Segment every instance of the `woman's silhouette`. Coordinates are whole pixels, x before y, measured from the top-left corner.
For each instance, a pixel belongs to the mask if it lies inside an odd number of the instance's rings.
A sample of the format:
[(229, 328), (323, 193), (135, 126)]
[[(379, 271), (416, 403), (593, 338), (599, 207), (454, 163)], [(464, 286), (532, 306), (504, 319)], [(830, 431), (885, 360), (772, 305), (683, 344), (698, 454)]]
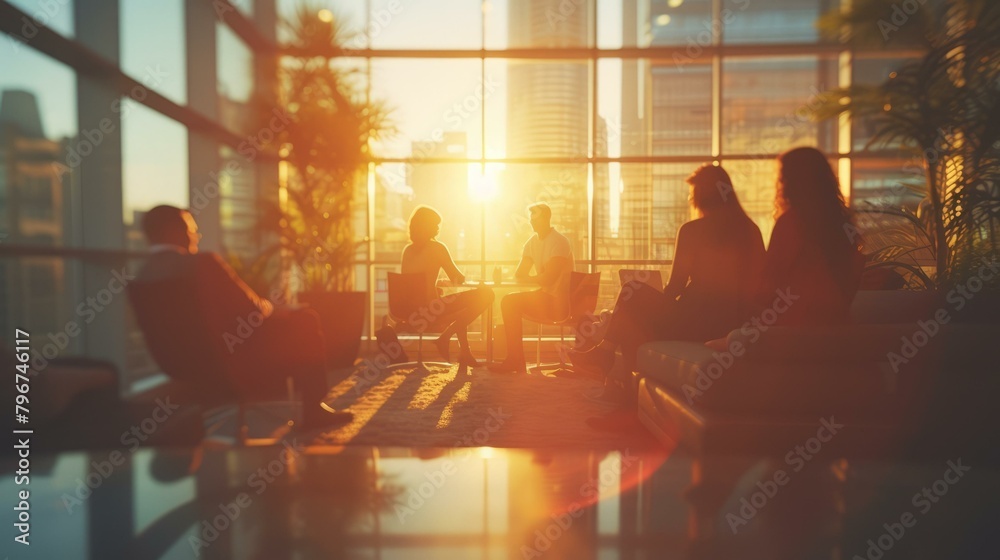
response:
[(774, 298), (776, 290), (787, 290), (797, 298), (779, 318), (779, 324), (831, 324), (847, 322), (849, 308), (860, 283), (865, 259), (860, 251), (851, 213), (844, 200), (837, 178), (825, 156), (815, 148), (799, 147), (784, 153), (778, 157), (779, 172), (775, 202), (776, 223), (772, 232), (766, 256), (760, 303), (767, 306)]
[(678, 232), (672, 268), (668, 282), (662, 293), (644, 283), (632, 282), (625, 285), (620, 293), (605, 338), (594, 348), (585, 352), (571, 352), (575, 363), (608, 373), (614, 361), (614, 350), (621, 345), (625, 372), (633, 372), (638, 346), (651, 340), (683, 340), (703, 342), (723, 336), (746, 320), (752, 310), (764, 258), (764, 247), (760, 230), (746, 214), (739, 202), (728, 174), (722, 167), (706, 164), (697, 169), (688, 179), (691, 204), (702, 216), (681, 226)]
[(460, 367), (478, 365), (469, 347), (467, 328), (494, 300), (494, 293), (488, 288), (483, 286), (442, 297), (436, 285), (439, 273), (442, 269), (454, 284), (465, 283), (465, 277), (454, 263), (447, 246), (436, 240), (440, 227), (441, 217), (436, 210), (426, 206), (419, 206), (412, 213), (409, 223), (410, 242), (402, 252), (401, 272), (405, 274), (412, 273), (426, 274), (428, 290), (427, 304), (440, 297), (444, 311), (435, 323), (444, 326), (444, 330), (435, 343), (443, 357), (450, 362), (448, 346), (451, 336), (456, 334), (460, 347)]

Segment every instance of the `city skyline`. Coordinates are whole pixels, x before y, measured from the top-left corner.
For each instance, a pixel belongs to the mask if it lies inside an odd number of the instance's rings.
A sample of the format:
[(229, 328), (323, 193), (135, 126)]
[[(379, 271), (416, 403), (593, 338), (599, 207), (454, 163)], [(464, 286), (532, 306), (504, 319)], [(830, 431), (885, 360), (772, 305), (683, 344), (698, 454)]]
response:
[[(416, 204), (437, 205), (445, 220), (441, 235), (471, 277), (490, 276), (492, 263), (515, 261), (530, 231), (524, 207), (539, 199), (553, 204), (556, 227), (568, 235), (582, 267), (603, 272), (602, 306), (610, 306), (620, 263), (668, 269), (677, 228), (691, 216), (684, 179), (700, 164), (717, 160), (729, 170), (745, 207), (767, 236), (773, 222), (774, 166), (769, 156), (799, 144), (817, 145), (836, 160), (845, 194), (877, 197), (902, 176), (895, 160), (853, 159), (868, 128), (857, 122), (849, 145), (838, 122), (816, 124), (801, 116), (813, 96), (850, 78), (877, 84), (906, 59), (860, 59), (845, 71), (837, 53), (802, 54), (800, 46), (822, 44), (814, 19), (838, 3), (825, 0), (811, 2), (726, 0), (716, 23), (706, 0), (533, 2), (451, 2), (451, 19), (440, 19), (428, 0), (400, 2), (374, 2), (366, 21), (363, 2), (316, 4), (324, 19), (342, 18), (351, 30), (367, 30), (366, 57), (348, 57), (335, 63), (353, 70), (365, 93), (388, 103), (399, 134), (371, 145), (372, 163), (357, 181), (352, 220), (358, 248), (354, 285), (371, 293), (372, 311), (381, 312), (383, 277), (406, 240), (406, 220)], [(94, 88), (86, 74), (39, 51), (42, 44), (12, 39), (4, 46), (16, 55), (0, 59), (0, 91), (24, 91), (34, 96), (46, 140), (66, 146), (58, 161), (80, 160), (64, 187), (83, 177), (94, 177), (69, 190), (63, 212), (61, 246), (144, 251), (137, 220), (156, 203), (196, 207), (206, 247), (249, 263), (267, 243), (258, 229), (258, 201), (279, 196), (282, 178), (277, 165), (248, 158), (243, 150), (204, 135), (204, 120), (243, 139), (255, 137), (245, 116), (265, 80), (261, 54), (215, 13), (205, 12), (206, 21), (188, 17), (180, 0), (119, 6), (107, 0), (103, 9), (114, 9), (119, 27), (97, 36), (76, 37), (74, 19), (93, 17), (65, 6), (47, 20), (58, 34), (86, 45), (143, 87), (122, 94)], [(285, 33), (277, 18), (291, 14), (298, 2), (280, 1), (272, 14), (251, 14), (249, 1), (235, 7), (279, 38)], [(531, 58), (451, 57), (448, 49), (479, 50), (536, 49)], [(748, 56), (737, 50), (710, 56), (701, 52), (712, 44), (766, 45), (770, 54)], [(93, 282), (69, 266), (55, 276), (81, 294), (94, 288)], [(543, 56), (547, 49), (598, 49), (573, 60)], [(429, 49), (427, 56), (383, 55), (383, 49)], [(144, 97), (154, 91), (177, 106), (167, 112)], [(669, 46), (682, 47), (668, 56), (643, 56)], [(118, 223), (98, 223), (93, 216), (119, 214)], [(110, 334), (106, 342), (78, 342), (126, 348)], [(108, 133), (97, 136), (103, 118), (111, 119)], [(13, 246), (26, 241), (15, 234), (3, 241)], [(31, 13), (32, 2), (13, 3)], [(525, 163), (517, 159), (543, 159), (551, 163)], [(640, 49), (624, 57), (616, 49)], [(81, 156), (91, 148), (100, 156)]]

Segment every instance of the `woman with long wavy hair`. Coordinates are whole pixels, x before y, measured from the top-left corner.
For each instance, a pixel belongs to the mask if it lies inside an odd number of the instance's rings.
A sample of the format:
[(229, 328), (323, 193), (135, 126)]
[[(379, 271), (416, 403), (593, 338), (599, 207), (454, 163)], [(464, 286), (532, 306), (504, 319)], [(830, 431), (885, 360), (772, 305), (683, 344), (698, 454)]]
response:
[(766, 255), (761, 302), (764, 306), (774, 300), (776, 290), (787, 290), (794, 300), (778, 319), (781, 324), (833, 324), (847, 322), (851, 303), (859, 287), (864, 265), (851, 210), (847, 206), (835, 174), (824, 154), (812, 147), (799, 147), (778, 156), (778, 176), (775, 206), (776, 220)]
[(746, 320), (754, 310), (756, 291), (760, 283), (765, 250), (760, 230), (742, 209), (729, 174), (720, 166), (704, 163), (688, 177), (691, 205), (701, 216), (682, 225), (678, 231), (673, 263), (668, 282), (662, 292), (640, 282), (631, 282), (623, 287), (602, 340), (593, 348), (584, 352), (569, 352), (573, 361), (587, 369), (610, 373), (617, 349), (621, 347), (625, 372), (633, 371), (639, 345), (652, 340), (682, 340), (703, 342), (723, 336)]

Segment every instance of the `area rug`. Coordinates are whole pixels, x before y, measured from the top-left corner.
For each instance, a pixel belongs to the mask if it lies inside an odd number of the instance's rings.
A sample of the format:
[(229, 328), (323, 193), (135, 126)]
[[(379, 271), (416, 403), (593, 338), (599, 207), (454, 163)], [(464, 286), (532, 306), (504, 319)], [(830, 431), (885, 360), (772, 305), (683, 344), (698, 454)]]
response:
[(595, 380), (552, 377), (541, 375), (506, 375), (491, 373), (484, 367), (459, 371), (457, 366), (449, 367), (429, 365), (423, 368), (410, 367), (384, 371), (360, 368), (332, 388), (326, 402), (338, 409), (348, 409), (356, 415), (352, 423), (320, 435), (318, 442), (334, 445), (354, 445), (428, 447), (481, 447), (616, 449), (656, 448), (657, 443), (647, 431), (637, 424), (635, 429), (619, 432), (604, 432), (590, 428), (585, 422), (585, 418), (607, 414), (615, 406), (589, 400), (584, 393), (600, 391), (600, 384)]

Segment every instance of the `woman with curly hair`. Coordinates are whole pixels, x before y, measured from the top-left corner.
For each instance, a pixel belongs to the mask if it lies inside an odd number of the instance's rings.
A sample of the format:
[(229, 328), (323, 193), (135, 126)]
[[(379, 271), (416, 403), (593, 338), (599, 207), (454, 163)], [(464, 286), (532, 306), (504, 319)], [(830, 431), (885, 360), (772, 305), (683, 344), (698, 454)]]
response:
[(787, 151), (778, 157), (779, 169), (775, 202), (776, 223), (772, 232), (765, 260), (760, 301), (765, 304), (773, 300), (777, 290), (787, 290), (795, 300), (779, 318), (779, 324), (834, 324), (847, 322), (850, 304), (859, 287), (865, 259), (860, 250), (852, 214), (841, 192), (838, 180), (826, 157), (817, 148), (801, 147)]

